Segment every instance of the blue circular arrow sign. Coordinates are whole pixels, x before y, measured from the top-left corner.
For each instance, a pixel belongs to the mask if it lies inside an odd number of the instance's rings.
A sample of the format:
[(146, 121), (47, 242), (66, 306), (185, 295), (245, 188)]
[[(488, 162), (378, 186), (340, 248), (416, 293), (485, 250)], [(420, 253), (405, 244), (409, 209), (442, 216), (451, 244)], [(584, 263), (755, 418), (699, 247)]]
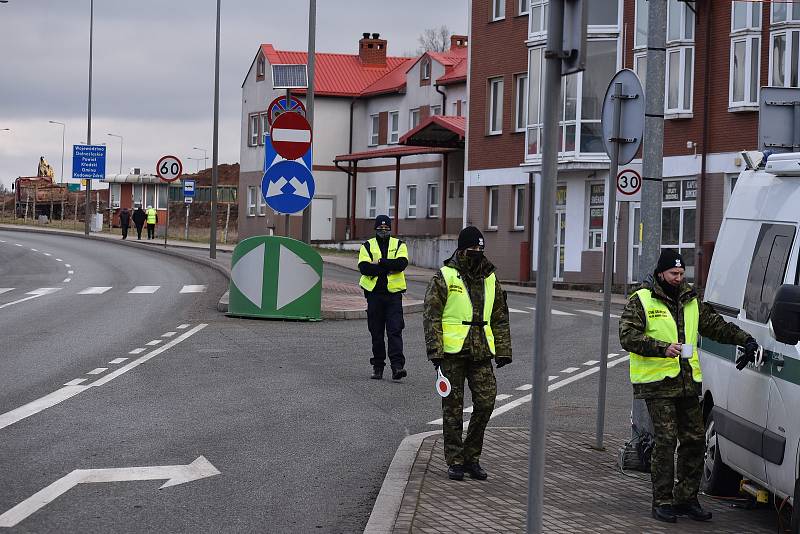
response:
[(282, 214), (294, 214), (302, 211), (310, 204), (315, 192), (315, 185), (312, 173), (306, 166), (296, 161), (285, 160), (272, 165), (265, 173), (262, 179), (261, 187), (262, 195), (269, 206), (275, 211)]

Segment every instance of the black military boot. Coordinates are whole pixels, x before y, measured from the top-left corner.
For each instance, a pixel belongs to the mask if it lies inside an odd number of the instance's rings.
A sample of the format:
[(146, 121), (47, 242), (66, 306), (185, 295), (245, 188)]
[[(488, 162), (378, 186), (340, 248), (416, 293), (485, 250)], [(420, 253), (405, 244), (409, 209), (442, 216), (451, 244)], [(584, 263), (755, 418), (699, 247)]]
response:
[(712, 513), (704, 510), (702, 508), (697, 500), (686, 503), (677, 504), (672, 507), (674, 514), (681, 516), (687, 516), (692, 519), (698, 521), (706, 521), (712, 519)]
[(482, 468), (478, 462), (473, 463), (465, 463), (464, 468), (465, 473), (469, 475), (471, 478), (479, 480), (487, 480), (488, 476), (487, 472)]
[(449, 479), (454, 480), (463, 480), (465, 471), (464, 466), (459, 464), (455, 464), (448, 467), (448, 475)]
[(652, 506), (652, 517), (657, 520), (669, 523), (676, 523), (677, 519), (676, 515), (673, 510), (671, 505), (665, 504), (666, 505)]
[(407, 372), (406, 370), (401, 368), (397, 369), (396, 368), (392, 368), (392, 379), (395, 380), (399, 380), (407, 376)]
[(373, 374), (371, 375), (371, 379), (380, 380), (382, 379), (383, 375), (383, 369), (385, 369), (381, 366), (374, 366), (373, 369)]

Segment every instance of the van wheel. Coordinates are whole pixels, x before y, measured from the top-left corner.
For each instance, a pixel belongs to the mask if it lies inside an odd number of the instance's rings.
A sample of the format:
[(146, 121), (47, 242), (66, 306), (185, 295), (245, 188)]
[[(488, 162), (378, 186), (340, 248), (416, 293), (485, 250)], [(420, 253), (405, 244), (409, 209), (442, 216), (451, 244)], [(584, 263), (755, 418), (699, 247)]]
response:
[(793, 534), (800, 534), (800, 479), (797, 479), (795, 486), (793, 500), (793, 504), (791, 520), (791, 527), (790, 532)]
[(715, 428), (713, 416), (710, 412), (706, 421), (705, 434), (706, 447), (704, 458), (703, 473), (701, 483), (701, 488), (710, 495), (723, 496), (736, 496), (739, 492), (739, 485), (741, 478), (736, 472), (722, 462), (718, 444), (718, 437)]

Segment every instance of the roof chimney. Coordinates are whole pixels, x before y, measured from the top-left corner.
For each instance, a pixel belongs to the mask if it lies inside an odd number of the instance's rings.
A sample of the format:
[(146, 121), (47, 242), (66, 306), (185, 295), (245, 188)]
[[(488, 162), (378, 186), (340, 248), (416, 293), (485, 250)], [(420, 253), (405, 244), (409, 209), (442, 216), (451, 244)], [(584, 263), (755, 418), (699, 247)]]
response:
[(467, 48), (468, 36), (462, 35), (451, 35), (450, 40), (450, 48), (451, 50)]
[(359, 42), (359, 56), (360, 60), (363, 65), (379, 67), (386, 67), (387, 40), (380, 39), (380, 33), (362, 33), (363, 37)]

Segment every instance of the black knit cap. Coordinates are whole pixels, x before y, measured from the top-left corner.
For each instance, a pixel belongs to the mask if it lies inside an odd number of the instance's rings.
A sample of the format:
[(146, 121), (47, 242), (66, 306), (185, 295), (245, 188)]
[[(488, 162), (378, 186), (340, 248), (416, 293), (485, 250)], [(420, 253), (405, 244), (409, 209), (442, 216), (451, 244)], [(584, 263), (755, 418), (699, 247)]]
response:
[(386, 215), (380, 215), (376, 217), (374, 227), (376, 229), (380, 226), (385, 225), (391, 227), (392, 223), (391, 219)]
[(458, 250), (465, 250), (471, 247), (477, 246), (484, 247), (484, 239), (480, 230), (473, 226), (468, 226), (461, 230), (458, 239)]
[(686, 267), (685, 263), (681, 255), (676, 251), (672, 249), (663, 249), (659, 258), (655, 272), (657, 274), (676, 267), (685, 269)]

